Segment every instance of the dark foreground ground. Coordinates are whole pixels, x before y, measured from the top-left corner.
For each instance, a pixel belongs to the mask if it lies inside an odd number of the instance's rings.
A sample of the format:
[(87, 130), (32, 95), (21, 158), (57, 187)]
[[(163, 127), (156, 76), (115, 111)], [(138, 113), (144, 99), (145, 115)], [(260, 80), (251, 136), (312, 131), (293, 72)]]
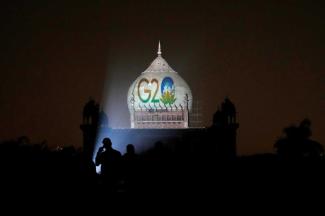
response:
[[(55, 209), (57, 206), (79, 203), (74, 208), (81, 209), (89, 205), (97, 207), (101, 204), (112, 207), (113, 205), (109, 200), (121, 200), (118, 205), (123, 205), (128, 209), (125, 197), (141, 209), (147, 205), (148, 200), (156, 205), (166, 207), (171, 204), (182, 205), (187, 202), (186, 208), (194, 207), (196, 202), (207, 202), (219, 206), (225, 203), (251, 203), (247, 206), (255, 205), (257, 201), (268, 205), (267, 209), (299, 199), (297, 206), (304, 206), (306, 202), (312, 200), (315, 206), (324, 206), (325, 166), (325, 160), (321, 158), (315, 159), (292, 159), (288, 160), (282, 159), (272, 154), (241, 157), (230, 160), (217, 160), (212, 157), (199, 156), (179, 157), (168, 155), (140, 156), (133, 160), (121, 162), (114, 172), (108, 174), (106, 179), (96, 173), (94, 165), (91, 160), (87, 160), (82, 153), (69, 148), (57, 151), (50, 151), (37, 147), (18, 147), (10, 144), (9, 147), (1, 147), (7, 151), (0, 151), (0, 182), (2, 201), (2, 207), (5, 200), (15, 204), (16, 208), (22, 203), (32, 203), (31, 207), (37, 208), (44, 203)], [(237, 208), (235, 204), (229, 210)]]

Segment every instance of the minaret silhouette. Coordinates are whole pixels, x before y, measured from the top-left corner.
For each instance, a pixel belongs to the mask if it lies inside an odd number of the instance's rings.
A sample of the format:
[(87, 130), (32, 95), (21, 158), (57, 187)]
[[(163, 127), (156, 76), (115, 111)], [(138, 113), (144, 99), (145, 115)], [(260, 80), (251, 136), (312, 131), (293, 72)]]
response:
[(84, 107), (83, 114), (83, 122), (80, 126), (81, 131), (82, 129), (83, 137), (83, 150), (86, 157), (86, 158), (91, 159), (93, 154), (94, 148), (97, 132), (99, 120), (99, 104), (97, 104), (94, 100), (90, 98), (90, 99), (86, 104)]
[(209, 130), (210, 148), (213, 150), (211, 151), (216, 153), (218, 159), (229, 159), (237, 157), (236, 142), (237, 130), (239, 126), (236, 119), (236, 110), (235, 106), (227, 96), (219, 109), (217, 110), (213, 117), (213, 123)]

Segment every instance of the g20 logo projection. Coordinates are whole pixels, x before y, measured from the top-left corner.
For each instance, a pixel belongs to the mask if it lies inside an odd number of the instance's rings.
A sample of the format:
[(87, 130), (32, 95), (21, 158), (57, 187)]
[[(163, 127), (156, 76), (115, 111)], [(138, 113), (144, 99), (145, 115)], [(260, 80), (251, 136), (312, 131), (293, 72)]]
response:
[[(158, 79), (152, 78), (154, 79), (149, 80), (146, 78), (142, 78), (139, 82), (137, 88), (138, 86), (138, 96), (141, 102), (146, 103), (150, 102), (153, 103), (157, 103), (161, 102), (166, 105), (171, 105), (176, 101), (175, 92), (175, 86), (172, 78), (170, 77), (166, 77), (159, 83)], [(160, 92), (160, 98), (158, 95)]]

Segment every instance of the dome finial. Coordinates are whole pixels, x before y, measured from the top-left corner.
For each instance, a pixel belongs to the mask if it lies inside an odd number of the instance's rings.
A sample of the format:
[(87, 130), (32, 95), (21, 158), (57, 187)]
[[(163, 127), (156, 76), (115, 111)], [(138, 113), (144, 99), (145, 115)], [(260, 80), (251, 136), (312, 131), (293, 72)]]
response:
[(157, 51), (158, 56), (160, 56), (162, 54), (161, 49), (160, 41), (159, 39), (158, 49), (158, 53)]

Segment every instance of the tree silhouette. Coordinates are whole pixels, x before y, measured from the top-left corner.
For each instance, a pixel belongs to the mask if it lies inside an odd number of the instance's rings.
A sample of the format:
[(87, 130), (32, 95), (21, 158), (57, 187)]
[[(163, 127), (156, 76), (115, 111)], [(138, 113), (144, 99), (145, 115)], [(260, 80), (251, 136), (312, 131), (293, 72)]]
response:
[(319, 159), (323, 157), (324, 150), (321, 144), (317, 142), (310, 139), (312, 133), (310, 128), (311, 126), (311, 121), (308, 119), (304, 119), (299, 126), (292, 126), (288, 127), (283, 130), (285, 136), (277, 140), (274, 146), (279, 157), (285, 159)]

